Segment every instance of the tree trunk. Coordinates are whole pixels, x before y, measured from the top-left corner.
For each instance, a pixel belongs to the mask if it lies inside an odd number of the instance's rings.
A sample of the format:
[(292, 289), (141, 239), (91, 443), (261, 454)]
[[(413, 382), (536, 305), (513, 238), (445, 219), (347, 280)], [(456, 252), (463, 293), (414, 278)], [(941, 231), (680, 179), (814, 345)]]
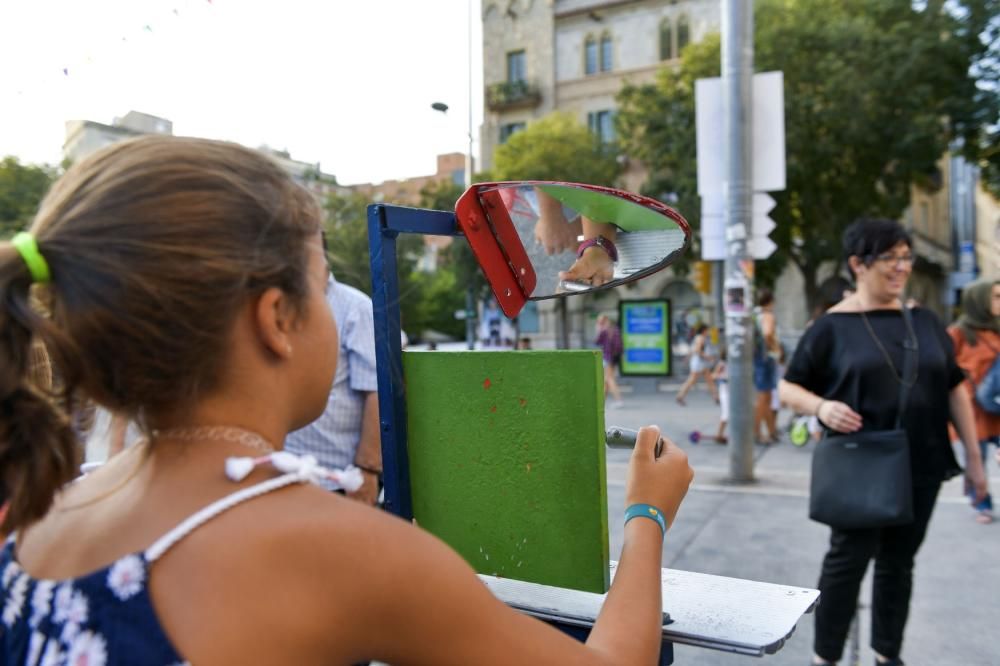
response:
[(803, 277), (805, 296), (806, 294), (806, 304), (809, 315), (809, 319), (811, 319), (819, 306), (820, 296), (817, 281), (817, 270), (818, 264), (811, 262), (799, 267)]
[(817, 269), (820, 262), (810, 261), (792, 254), (790, 258), (799, 270), (803, 278), (805, 296), (808, 315), (808, 319), (812, 319), (819, 305), (820, 297), (817, 281)]

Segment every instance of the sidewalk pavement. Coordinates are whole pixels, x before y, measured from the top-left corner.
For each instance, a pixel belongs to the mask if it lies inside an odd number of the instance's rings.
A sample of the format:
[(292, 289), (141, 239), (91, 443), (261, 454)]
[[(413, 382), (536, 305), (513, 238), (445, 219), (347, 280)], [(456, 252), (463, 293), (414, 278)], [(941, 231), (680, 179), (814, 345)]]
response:
[[(688, 395), (686, 408), (675, 403), (676, 384), (659, 393), (625, 393), (624, 408), (606, 410), (606, 424), (634, 428), (653, 423), (687, 451), (696, 476), (675, 523), (667, 534), (662, 563), (665, 567), (815, 589), (830, 530), (808, 519), (808, 488), (813, 442), (797, 449), (785, 435), (777, 446), (756, 447), (755, 482), (739, 486), (728, 481), (729, 448), (713, 441), (720, 411), (700, 384)], [(948, 482), (942, 489), (926, 539), (917, 557), (912, 600), (902, 655), (908, 666), (1000, 666), (1000, 651), (995, 638), (1000, 609), (1000, 523), (977, 525), (958, 478)], [(629, 451), (607, 450), (611, 559), (617, 559), (622, 547), (624, 487)], [(795, 632), (779, 653), (762, 658), (765, 664), (805, 666), (812, 656), (813, 616), (802, 617)], [(685, 646), (675, 646), (675, 662), (681, 666), (753, 663), (752, 658)], [(874, 664), (870, 641), (871, 566), (862, 587), (857, 638), (861, 665)], [(993, 493), (1000, 491), (1000, 471), (992, 459), (988, 465)], [(697, 446), (688, 442), (688, 434), (695, 430), (708, 434)], [(849, 666), (851, 633), (841, 666)], [(792, 415), (785, 409), (778, 418), (783, 426)]]

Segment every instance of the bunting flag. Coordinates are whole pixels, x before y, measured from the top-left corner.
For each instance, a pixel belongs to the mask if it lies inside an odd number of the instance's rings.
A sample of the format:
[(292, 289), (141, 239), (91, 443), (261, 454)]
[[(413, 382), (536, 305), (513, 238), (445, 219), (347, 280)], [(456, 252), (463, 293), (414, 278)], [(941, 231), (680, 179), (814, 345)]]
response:
[[(142, 31), (153, 34), (155, 32), (153, 23), (147, 23), (143, 25)], [(94, 63), (95, 59), (88, 53), (85, 57), (85, 63), (89, 65)], [(172, 8), (171, 12), (174, 17), (180, 18), (181, 14), (180, 10), (177, 8)], [(65, 67), (61, 69), (63, 74), (66, 78), (70, 76), (69, 67)], [(129, 39), (128, 35), (124, 35), (120, 37), (122, 43), (128, 43)], [(205, 0), (208, 5), (213, 5), (213, 0)]]

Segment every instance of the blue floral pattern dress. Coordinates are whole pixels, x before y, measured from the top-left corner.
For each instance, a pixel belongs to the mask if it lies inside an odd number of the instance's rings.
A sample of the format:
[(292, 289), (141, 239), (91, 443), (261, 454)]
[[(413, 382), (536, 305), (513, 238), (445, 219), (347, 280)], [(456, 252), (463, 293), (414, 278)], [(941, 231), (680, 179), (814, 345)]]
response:
[(185, 664), (160, 626), (148, 592), (149, 564), (143, 553), (126, 555), (109, 566), (78, 578), (57, 581), (33, 578), (22, 569), (15, 556), (15, 543), (13, 535), (0, 552), (0, 587), (3, 597), (0, 618), (0, 652), (4, 664), (32, 666), (100, 666), (120, 664), (146, 664), (168, 666)]
[[(142, 552), (125, 555), (110, 565), (78, 578), (59, 580), (36, 579), (23, 570), (16, 558), (15, 536), (8, 538), (0, 554), (0, 666), (121, 666), (137, 664), (156, 666), (190, 666), (176, 650), (160, 625), (148, 589), (151, 566), (184, 537), (219, 514), (241, 503), (291, 484), (314, 483), (332, 479), (346, 488), (356, 489), (362, 482), (359, 470), (331, 471), (318, 466), (314, 457), (281, 452), (268, 457), (282, 456), (279, 463), (272, 461), (285, 474), (241, 489), (205, 507), (179, 524)], [(229, 458), (226, 475), (233, 481), (241, 481), (260, 462), (251, 458)]]

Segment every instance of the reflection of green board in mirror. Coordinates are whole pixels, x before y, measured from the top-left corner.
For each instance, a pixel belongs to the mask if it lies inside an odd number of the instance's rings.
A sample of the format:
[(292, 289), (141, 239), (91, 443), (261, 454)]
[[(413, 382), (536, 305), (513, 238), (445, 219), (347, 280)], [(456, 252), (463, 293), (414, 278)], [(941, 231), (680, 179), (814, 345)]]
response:
[(598, 351), (522, 351), (518, 352), (404, 352), (409, 467), (414, 518), (419, 525), (448, 543), (481, 573), (598, 593), (606, 592), (609, 582), (609, 558), (602, 365)]
[(678, 225), (668, 217), (660, 213), (620, 197), (576, 187), (560, 185), (536, 185), (538, 189), (548, 194), (563, 204), (593, 221), (611, 223), (626, 231), (646, 231), (678, 229)]

